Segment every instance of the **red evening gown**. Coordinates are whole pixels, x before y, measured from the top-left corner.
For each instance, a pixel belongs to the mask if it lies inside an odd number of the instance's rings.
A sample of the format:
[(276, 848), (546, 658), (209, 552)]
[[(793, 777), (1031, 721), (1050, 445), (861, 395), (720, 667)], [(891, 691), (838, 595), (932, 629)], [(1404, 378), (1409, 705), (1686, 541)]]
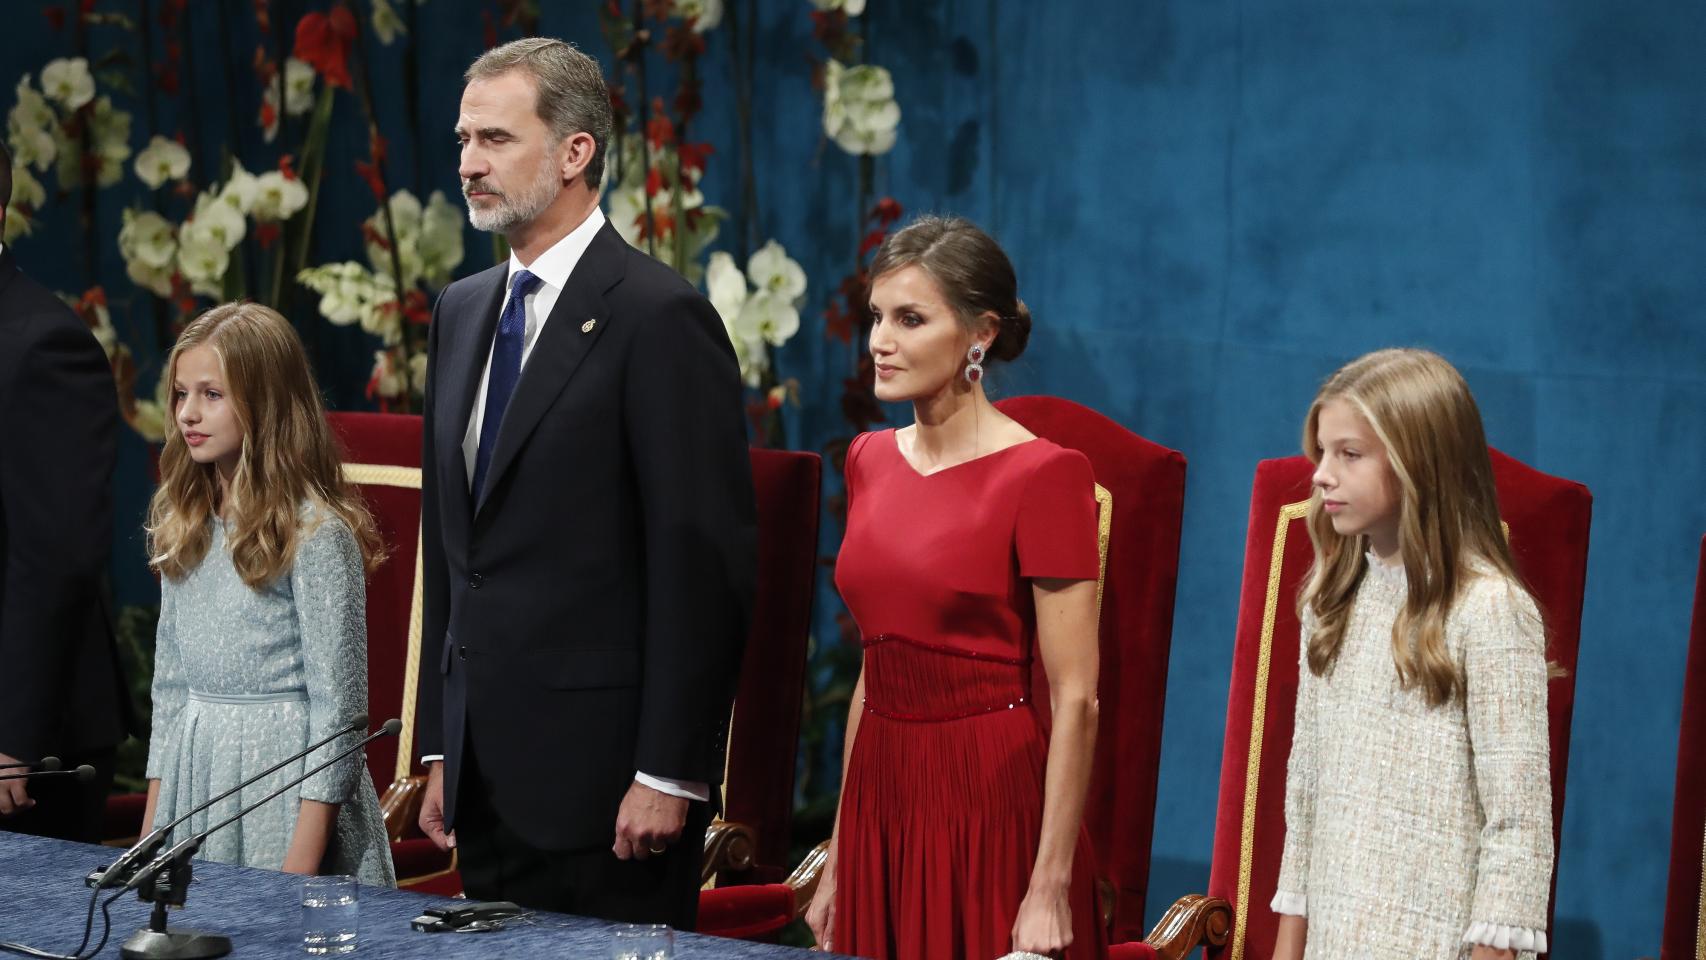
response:
[[(874, 958), (992, 960), (1009, 952), (1012, 926), (1029, 883), (1040, 837), (1047, 749), (1046, 724), (1032, 698), (1035, 619), (1031, 578), (1095, 579), (1099, 571), (1093, 474), (1085, 457), (1040, 438), (923, 476), (902, 457), (892, 430), (856, 437), (847, 454), (848, 520), (835, 580), (860, 628), (864, 647), (865, 701), (842, 792), (833, 950)], [(1097, 915), (1089, 839), (1081, 828), (1074, 858), (1070, 902), (1074, 940), (1068, 959), (1102, 957), (1106, 948)]]

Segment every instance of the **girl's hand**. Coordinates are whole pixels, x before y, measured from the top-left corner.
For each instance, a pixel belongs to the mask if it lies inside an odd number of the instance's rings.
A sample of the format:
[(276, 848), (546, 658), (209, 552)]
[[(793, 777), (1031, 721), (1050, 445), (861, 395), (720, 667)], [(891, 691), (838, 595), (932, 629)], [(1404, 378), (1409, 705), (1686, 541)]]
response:
[(1059, 884), (1042, 888), (1032, 885), (1021, 904), (1012, 929), (1011, 945), (1014, 950), (1049, 955), (1058, 954), (1071, 945), (1073, 939), (1071, 912), (1068, 901), (1069, 885)]
[(288, 852), (281, 868), (282, 872), (306, 876), (314, 875), (319, 869), (319, 859), (299, 850), (297, 845), (293, 844)]
[(1513, 949), (1501, 949), (1482, 944), (1475, 944), (1472, 953), (1472, 960), (1515, 960), (1516, 954)]
[(805, 920), (813, 935), (815, 942), (815, 949), (828, 951), (834, 949), (833, 937), (834, 931), (836, 886), (834, 854), (826, 862), (812, 901), (805, 915)]

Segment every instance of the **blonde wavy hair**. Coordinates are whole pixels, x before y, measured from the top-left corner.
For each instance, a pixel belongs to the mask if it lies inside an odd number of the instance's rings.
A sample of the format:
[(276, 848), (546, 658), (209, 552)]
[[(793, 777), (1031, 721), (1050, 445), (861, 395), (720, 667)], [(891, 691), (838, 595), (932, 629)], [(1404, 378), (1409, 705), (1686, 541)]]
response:
[[(1439, 706), (1463, 695), (1465, 683), (1445, 643), (1447, 615), (1465, 584), (1480, 570), (1502, 576), (1522, 588), (1500, 521), (1490, 457), (1479, 410), (1461, 374), (1438, 354), (1418, 349), (1385, 349), (1358, 358), (1328, 377), (1308, 410), (1303, 431), (1303, 452), (1316, 465), (1323, 455), (1317, 432), (1321, 407), (1336, 400), (1349, 404), (1380, 439), (1400, 493), (1399, 545), (1408, 584), (1408, 598), (1393, 626), (1390, 644), (1400, 683), (1404, 689), (1420, 688), (1430, 706)], [(1298, 605), (1314, 612), (1318, 627), (1308, 642), (1308, 666), (1317, 677), (1329, 670), (1340, 650), (1356, 592), (1365, 571), (1363, 537), (1344, 537), (1335, 531), (1318, 487), (1312, 494), (1306, 519), (1316, 558)]]
[(370, 572), (382, 560), (382, 545), (373, 521), (358, 493), (342, 477), (341, 462), (302, 343), (285, 317), (259, 303), (239, 302), (213, 307), (186, 326), (170, 355), (166, 377), (174, 383), (178, 361), (185, 351), (205, 344), (218, 359), (229, 402), (244, 433), (238, 463), (227, 488), (222, 491), (213, 465), (196, 463), (176, 423), (178, 398), (174, 387), (165, 444), (160, 459), (160, 482), (150, 504), (147, 528), (151, 567), (174, 581), (181, 580), (204, 560), (212, 539), (211, 518), (218, 512), (227, 523), (227, 544), (234, 567), (246, 585), (258, 589), (290, 571), (302, 531), (305, 502), (343, 520), (354, 534)]

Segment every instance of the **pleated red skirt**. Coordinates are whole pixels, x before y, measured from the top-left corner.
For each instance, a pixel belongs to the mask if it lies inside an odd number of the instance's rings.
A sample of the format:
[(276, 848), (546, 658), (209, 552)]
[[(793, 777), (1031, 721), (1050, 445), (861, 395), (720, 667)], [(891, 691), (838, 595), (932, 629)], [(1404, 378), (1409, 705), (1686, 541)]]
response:
[[(864, 674), (866, 701), (844, 783), (839, 834), (834, 950), (882, 960), (993, 960), (1011, 951), (1011, 929), (1028, 886), (1040, 838), (1047, 745), (1043, 726), (1028, 696), (1030, 663), (882, 635), (866, 642)], [(1092, 855), (1087, 834), (1081, 828), (1074, 858), (1071, 891), (1073, 946), (1065, 955), (1070, 960), (1105, 956), (1105, 943), (1095, 903)]]

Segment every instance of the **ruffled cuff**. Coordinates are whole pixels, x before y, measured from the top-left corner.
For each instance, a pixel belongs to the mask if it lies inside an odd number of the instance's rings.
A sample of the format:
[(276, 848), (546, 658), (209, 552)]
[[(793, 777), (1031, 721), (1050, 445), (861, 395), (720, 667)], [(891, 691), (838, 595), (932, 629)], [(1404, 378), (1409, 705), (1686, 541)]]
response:
[(1544, 953), (1548, 951), (1548, 939), (1544, 930), (1479, 922), (1474, 922), (1463, 937), (1463, 942), (1490, 946), (1495, 948)]
[(1307, 896), (1303, 894), (1281, 890), (1276, 892), (1270, 904), (1270, 909), (1277, 914), (1307, 917)]

